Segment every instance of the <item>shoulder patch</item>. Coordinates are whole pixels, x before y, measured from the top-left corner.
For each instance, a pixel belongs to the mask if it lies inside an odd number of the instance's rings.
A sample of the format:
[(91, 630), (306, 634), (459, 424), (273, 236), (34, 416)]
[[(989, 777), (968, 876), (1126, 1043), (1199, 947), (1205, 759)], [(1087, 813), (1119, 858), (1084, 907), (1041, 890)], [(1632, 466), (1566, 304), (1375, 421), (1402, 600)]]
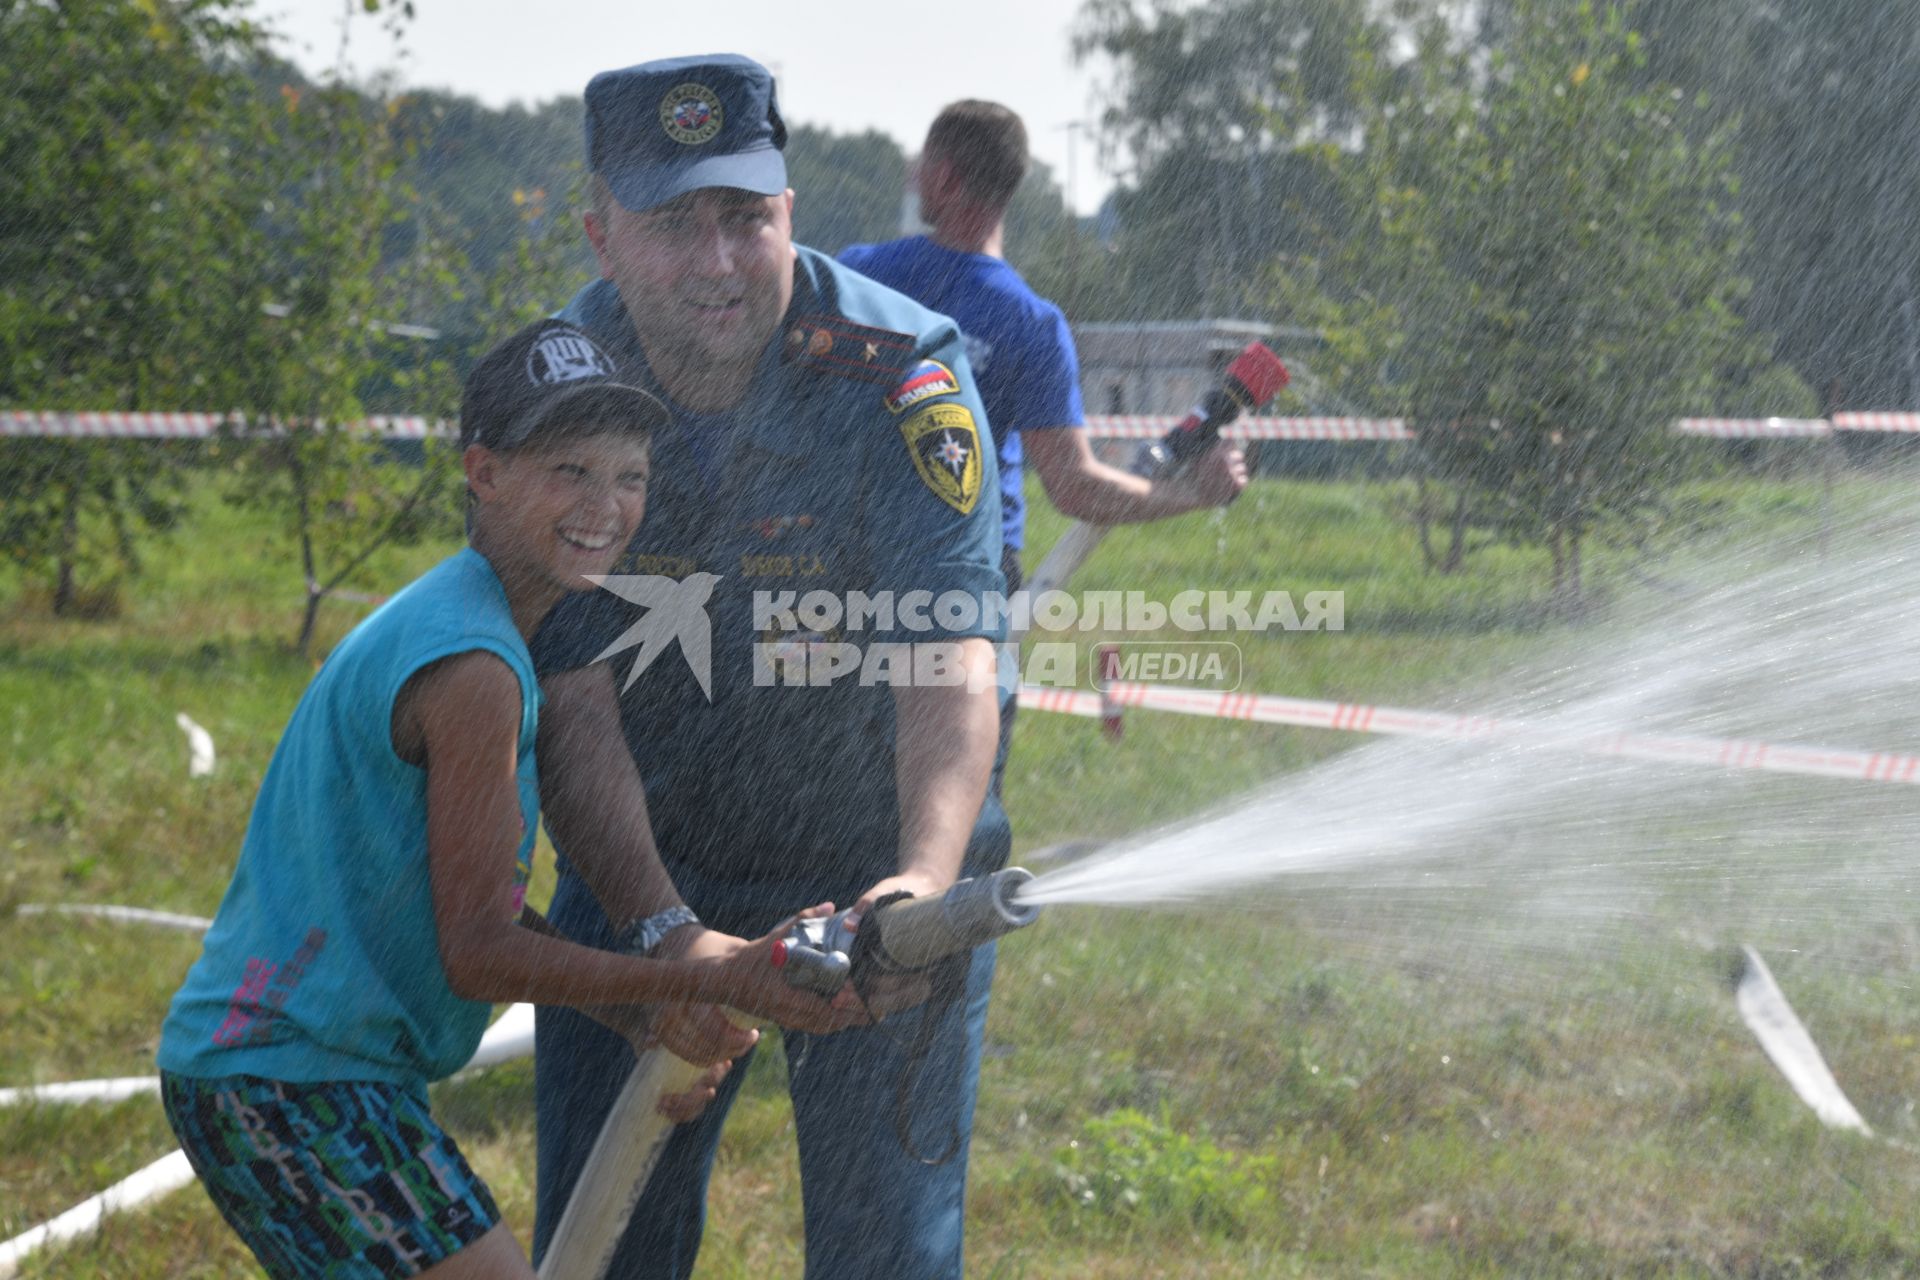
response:
[(890, 411), (898, 414), (926, 400), (945, 395), (957, 394), (960, 390), (957, 378), (947, 366), (935, 360), (924, 359), (907, 371), (904, 381), (887, 395), (886, 402)]
[(902, 421), (900, 426), (916, 471), (935, 495), (962, 514), (971, 514), (980, 496), (984, 472), (978, 428), (968, 406), (954, 401), (925, 406)]
[(910, 335), (859, 324), (840, 316), (817, 314), (800, 317), (789, 324), (783, 347), (783, 362), (859, 381), (891, 386), (898, 384), (912, 360), (916, 339)]

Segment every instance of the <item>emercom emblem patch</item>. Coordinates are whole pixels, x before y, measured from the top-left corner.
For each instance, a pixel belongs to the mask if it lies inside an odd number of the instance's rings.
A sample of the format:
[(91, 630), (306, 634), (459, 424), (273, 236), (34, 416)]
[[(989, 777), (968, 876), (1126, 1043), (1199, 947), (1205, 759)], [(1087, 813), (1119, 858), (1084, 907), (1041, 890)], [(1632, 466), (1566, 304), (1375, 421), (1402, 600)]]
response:
[(705, 145), (718, 135), (724, 124), (725, 112), (717, 94), (706, 85), (689, 82), (673, 87), (662, 100), (659, 109), (659, 120), (664, 130), (675, 142), (689, 146)]
[(900, 425), (917, 472), (933, 493), (962, 514), (970, 514), (980, 497), (984, 471), (979, 433), (971, 412), (964, 404), (948, 402), (930, 405), (908, 416)]

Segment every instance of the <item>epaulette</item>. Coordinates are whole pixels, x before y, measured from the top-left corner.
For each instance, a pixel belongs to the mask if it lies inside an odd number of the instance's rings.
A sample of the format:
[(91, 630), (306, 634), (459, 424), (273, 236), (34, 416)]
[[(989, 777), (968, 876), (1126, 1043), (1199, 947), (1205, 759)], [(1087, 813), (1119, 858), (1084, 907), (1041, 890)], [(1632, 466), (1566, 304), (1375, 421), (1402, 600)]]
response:
[(859, 324), (840, 316), (813, 313), (791, 321), (783, 346), (783, 361), (853, 380), (891, 386), (896, 385), (913, 359), (917, 340), (911, 335)]

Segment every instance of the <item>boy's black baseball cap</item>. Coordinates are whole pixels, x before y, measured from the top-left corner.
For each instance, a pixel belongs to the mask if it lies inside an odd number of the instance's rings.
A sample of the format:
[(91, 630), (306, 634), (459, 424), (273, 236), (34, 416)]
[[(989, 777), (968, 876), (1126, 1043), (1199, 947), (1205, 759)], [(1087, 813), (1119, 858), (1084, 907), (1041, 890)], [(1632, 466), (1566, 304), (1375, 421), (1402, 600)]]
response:
[(521, 447), (543, 429), (558, 426), (625, 427), (644, 436), (668, 420), (667, 410), (653, 395), (617, 380), (614, 362), (587, 334), (568, 322), (547, 317), (500, 342), (477, 363), (465, 383), (458, 436), (462, 447), (476, 444), (501, 451)]

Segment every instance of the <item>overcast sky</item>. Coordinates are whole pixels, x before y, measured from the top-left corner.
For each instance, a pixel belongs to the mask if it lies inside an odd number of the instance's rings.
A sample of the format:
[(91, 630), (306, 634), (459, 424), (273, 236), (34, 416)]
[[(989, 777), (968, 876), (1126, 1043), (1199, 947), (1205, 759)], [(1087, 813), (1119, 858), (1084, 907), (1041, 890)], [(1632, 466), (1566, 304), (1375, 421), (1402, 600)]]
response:
[[(656, 58), (723, 51), (745, 53), (775, 69), (783, 111), (790, 120), (845, 131), (879, 128), (913, 151), (938, 108), (959, 97), (1003, 101), (1026, 119), (1034, 153), (1066, 187), (1071, 159), (1073, 202), (1081, 212), (1092, 213), (1113, 185), (1084, 130), (1096, 113), (1095, 90), (1107, 75), (1103, 65), (1074, 66), (1070, 53), (1070, 31), (1080, 0), (978, 0), (920, 7), (758, 0), (674, 4), (629, 0), (415, 0), (417, 19), (406, 26), (398, 62), (392, 41), (370, 21), (355, 20), (349, 60), (356, 76), (394, 68), (404, 86), (455, 90), (496, 106), (578, 94), (594, 72)], [(344, 8), (360, 0), (260, 0), (260, 12), (286, 36), (282, 49), (310, 73), (335, 65)]]

